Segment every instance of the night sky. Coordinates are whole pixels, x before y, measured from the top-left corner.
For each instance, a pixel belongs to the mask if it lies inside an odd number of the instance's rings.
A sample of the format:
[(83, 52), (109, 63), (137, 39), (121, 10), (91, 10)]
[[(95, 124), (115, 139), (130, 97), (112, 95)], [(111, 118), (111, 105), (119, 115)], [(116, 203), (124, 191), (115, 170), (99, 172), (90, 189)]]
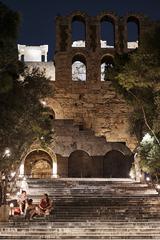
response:
[(19, 44), (34, 45), (49, 44), (49, 60), (53, 58), (55, 43), (55, 24), (54, 20), (56, 15), (67, 15), (76, 10), (80, 10), (85, 12), (89, 15), (96, 15), (105, 10), (114, 11), (119, 15), (122, 16), (129, 12), (140, 12), (148, 16), (154, 20), (160, 20), (160, 0), (0, 0), (11, 8), (21, 13), (22, 22), (18, 42)]

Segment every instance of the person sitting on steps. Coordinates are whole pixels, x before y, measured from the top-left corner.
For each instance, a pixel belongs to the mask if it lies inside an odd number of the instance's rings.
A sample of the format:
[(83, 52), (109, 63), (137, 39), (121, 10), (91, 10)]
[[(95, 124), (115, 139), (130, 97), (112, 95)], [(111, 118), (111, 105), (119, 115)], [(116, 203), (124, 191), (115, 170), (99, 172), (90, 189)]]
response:
[(17, 201), (18, 205), (19, 203), (20, 212), (21, 214), (25, 214), (27, 205), (27, 194), (25, 190), (22, 190), (22, 192), (19, 197)]
[(25, 219), (30, 219), (30, 217), (35, 210), (35, 205), (33, 203), (33, 199), (28, 199), (27, 202), (27, 206), (26, 210)]
[(53, 209), (53, 204), (50, 199), (48, 195), (48, 194), (45, 193), (40, 201), (39, 205), (36, 208), (35, 206), (35, 210), (32, 211), (30, 217), (30, 221), (35, 215), (42, 216), (46, 216), (50, 214), (50, 213)]

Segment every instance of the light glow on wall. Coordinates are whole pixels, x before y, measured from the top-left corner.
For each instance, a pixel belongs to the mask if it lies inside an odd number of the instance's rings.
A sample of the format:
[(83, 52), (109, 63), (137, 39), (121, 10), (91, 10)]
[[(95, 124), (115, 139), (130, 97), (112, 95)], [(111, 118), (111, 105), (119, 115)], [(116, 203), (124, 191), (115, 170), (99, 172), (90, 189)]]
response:
[(53, 161), (53, 177), (57, 177), (57, 162)]

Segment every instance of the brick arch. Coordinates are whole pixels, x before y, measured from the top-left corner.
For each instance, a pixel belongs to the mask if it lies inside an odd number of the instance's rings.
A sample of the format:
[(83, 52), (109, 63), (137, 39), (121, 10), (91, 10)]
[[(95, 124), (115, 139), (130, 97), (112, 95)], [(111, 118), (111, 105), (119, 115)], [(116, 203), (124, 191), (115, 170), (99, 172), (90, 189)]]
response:
[(118, 22), (118, 17), (116, 13), (114, 12), (104, 11), (102, 12), (97, 16), (99, 20), (100, 23), (103, 19), (107, 18), (105, 19), (107, 19), (113, 23), (113, 24), (117, 24)]
[(118, 16), (113, 12), (106, 12), (108, 11), (100, 13), (97, 17), (99, 22), (99, 37), (101, 41), (101, 25), (103, 22), (107, 22), (112, 24), (113, 30), (113, 42), (114, 48), (116, 48), (118, 43)]
[(105, 81), (110, 80), (107, 76), (107, 70), (109, 70), (109, 68), (114, 67), (114, 56), (111, 54), (106, 54), (101, 57), (100, 66), (100, 72), (101, 76), (100, 77), (101, 81)]
[(48, 107), (50, 107), (54, 113), (55, 119), (63, 119), (64, 117), (64, 112), (62, 107), (59, 102), (51, 98), (48, 98), (46, 101)]
[(113, 150), (121, 152), (123, 155), (128, 156), (132, 156), (133, 154), (133, 153), (126, 144), (124, 141), (123, 143), (117, 142), (113, 142), (115, 143), (111, 143), (110, 148), (108, 151), (106, 151), (104, 155), (108, 153), (106, 152)]
[(110, 150), (110, 151), (106, 153), (103, 159), (103, 177), (112, 178), (129, 178), (129, 173), (131, 169), (133, 161), (133, 158), (131, 157), (125, 156), (121, 151), (115, 150)]
[(86, 81), (87, 79), (87, 62), (85, 56), (82, 54), (76, 53), (72, 58), (72, 80), (75, 81)]
[(78, 52), (72, 56), (72, 63), (76, 61), (80, 61), (84, 63), (86, 65), (87, 65), (86, 56), (82, 53), (78, 53)]
[(136, 14), (131, 12), (129, 13), (127, 13), (123, 18), (124, 29), (123, 36), (125, 48), (127, 50), (128, 33), (128, 23), (132, 22), (136, 24), (137, 25), (138, 41), (139, 43), (141, 39), (141, 34), (142, 30), (141, 28), (143, 20), (144, 20), (144, 16), (140, 14)]
[(136, 15), (131, 15), (133, 14), (129, 15), (126, 17), (126, 22), (131, 22), (131, 21), (136, 23), (137, 25), (140, 24), (140, 18)]
[(75, 11), (73, 12), (69, 15), (70, 23), (75, 20), (82, 21), (85, 23), (88, 16), (85, 12), (81, 11)]
[[(84, 12), (76, 11), (77, 12), (73, 12), (69, 17), (69, 26), (71, 34), (71, 39), (70, 39), (72, 48), (73, 47), (86, 47), (86, 38), (87, 34), (86, 19), (86, 14)], [(77, 45), (78, 44), (74, 42), (80, 40), (84, 41), (82, 42)], [(79, 32), (78, 30), (79, 28)], [(77, 33), (78, 32), (80, 33)]]
[(105, 54), (104, 55), (103, 54), (101, 58), (101, 62), (102, 64), (105, 60), (109, 59), (112, 59), (114, 62), (114, 55), (110, 54)]
[(127, 28), (127, 41), (128, 39), (129, 35), (128, 37), (128, 31), (129, 33), (128, 28), (129, 28), (128, 23), (132, 23), (136, 24), (137, 32), (137, 39), (139, 43), (140, 39), (140, 21), (138, 17), (134, 15), (129, 15), (131, 16), (128, 16), (126, 20)]
[(57, 162), (56, 155), (50, 150), (48, 151), (44, 149), (40, 148), (36, 148), (29, 151), (26, 155), (23, 160), (24, 170), (24, 175), (30, 176), (34, 177), (36, 176), (33, 176), (33, 170), (37, 164), (38, 162), (39, 166), (39, 170), (37, 167), (37, 170), (35, 172), (39, 178), (42, 177), (52, 177), (53, 175), (53, 168)]
[(74, 150), (70, 155), (68, 159), (68, 177), (92, 177), (92, 168), (93, 164), (92, 162), (92, 158), (86, 151), (82, 150)]
[[(36, 156), (36, 153), (42, 153), (46, 155), (45, 161), (49, 163), (51, 167), (51, 177), (57, 177), (57, 159), (56, 155), (52, 149), (48, 147), (42, 148), (39, 144), (35, 143), (36, 144), (31, 145), (29, 149), (23, 155), (21, 159), (21, 162), (19, 170), (19, 174), (23, 176), (25, 174), (29, 175), (27, 174), (25, 169), (26, 165), (26, 160), (29, 155), (35, 153)], [(33, 162), (36, 161), (34, 162), (38, 161), (38, 155)], [(29, 167), (31, 171), (31, 166), (29, 163), (30, 166)], [(48, 155), (48, 159), (47, 157)]]

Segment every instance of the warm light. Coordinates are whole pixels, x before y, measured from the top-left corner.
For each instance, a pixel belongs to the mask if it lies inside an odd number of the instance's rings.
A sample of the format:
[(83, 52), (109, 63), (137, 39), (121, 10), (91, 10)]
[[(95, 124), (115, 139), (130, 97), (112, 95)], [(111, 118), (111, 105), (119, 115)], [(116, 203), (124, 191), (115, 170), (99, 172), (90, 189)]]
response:
[(156, 188), (159, 189), (160, 189), (160, 185), (157, 185)]
[(47, 105), (46, 101), (42, 100), (40, 101), (43, 106), (45, 107)]
[(151, 180), (150, 177), (146, 177), (146, 181), (150, 181)]
[(24, 174), (24, 165), (23, 162), (20, 166), (19, 172), (19, 176), (23, 176)]
[(53, 162), (53, 177), (56, 176), (57, 176), (57, 162)]
[(11, 152), (9, 148), (6, 148), (4, 152), (4, 153), (3, 157), (7, 156), (8, 158), (11, 154)]
[(20, 192), (17, 192), (16, 195), (19, 196), (20, 194)]
[(129, 175), (131, 179), (135, 179), (135, 174), (132, 168), (129, 173)]
[(10, 208), (13, 208), (14, 206), (14, 204), (12, 203), (10, 203)]
[(11, 177), (13, 178), (15, 176), (16, 172), (11, 172)]

